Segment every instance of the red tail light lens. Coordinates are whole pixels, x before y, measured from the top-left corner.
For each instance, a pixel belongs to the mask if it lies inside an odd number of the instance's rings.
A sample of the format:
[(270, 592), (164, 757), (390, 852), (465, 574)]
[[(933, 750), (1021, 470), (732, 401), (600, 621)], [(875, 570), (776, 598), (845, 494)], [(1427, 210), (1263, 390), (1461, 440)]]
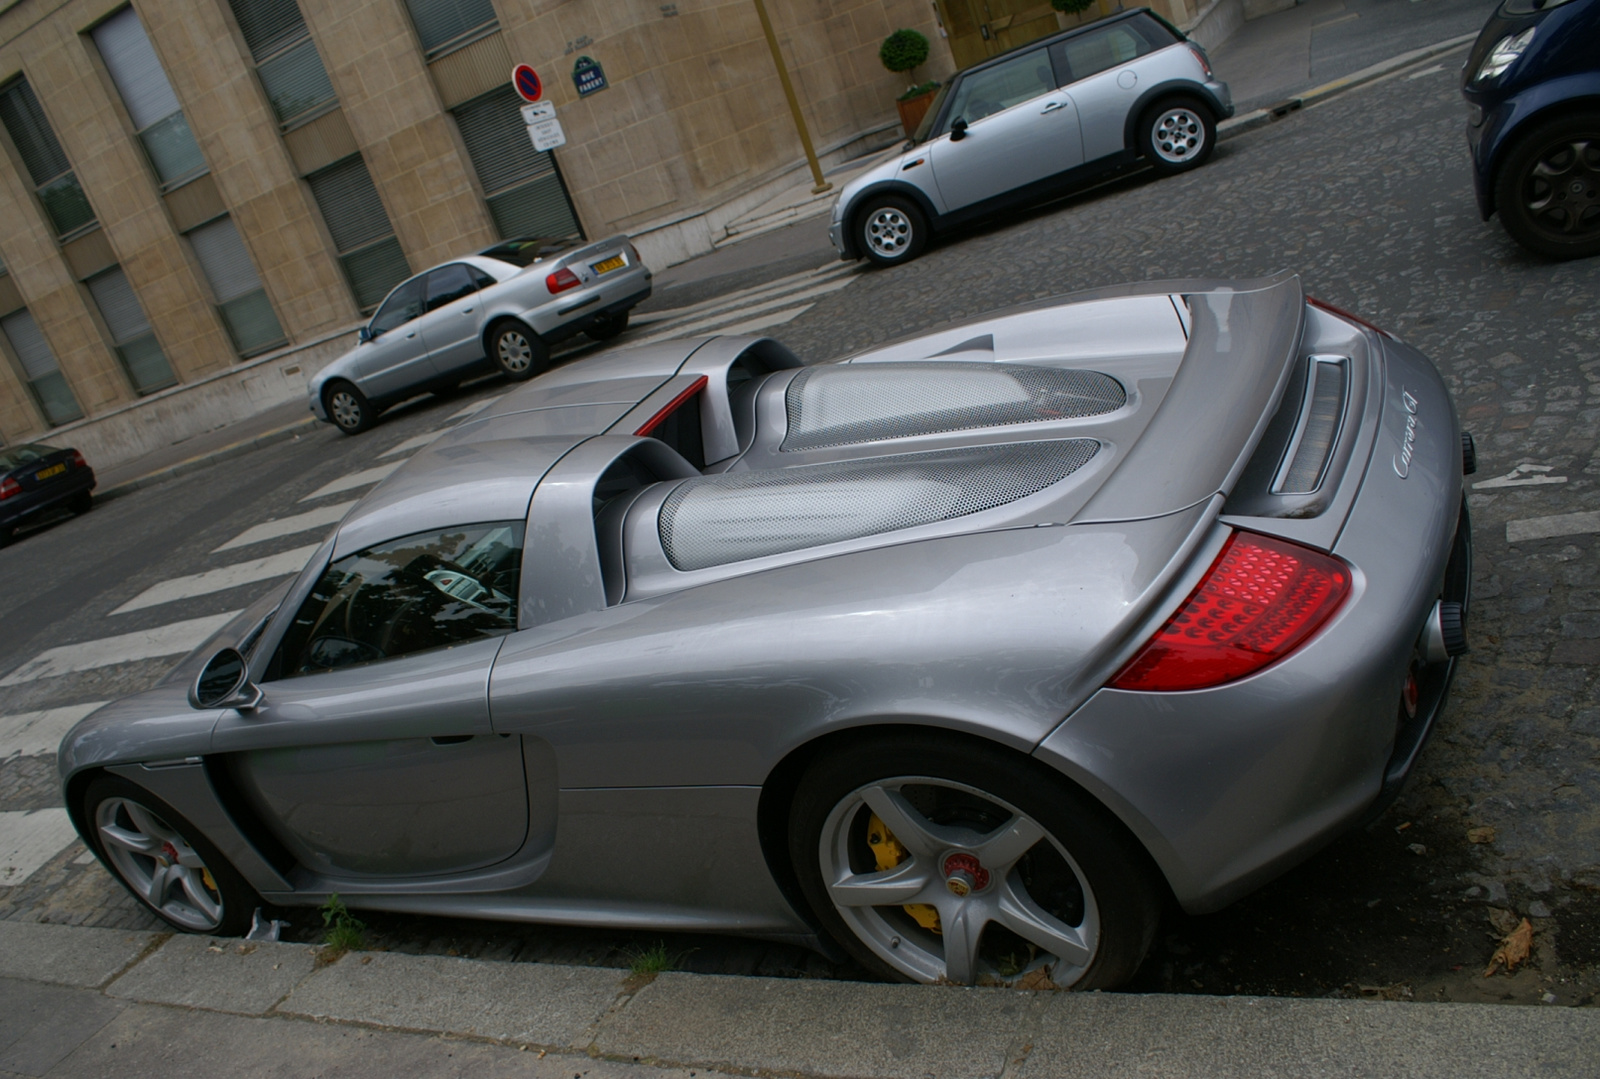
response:
[(76, 468), (84, 468), (88, 466), (86, 460), (80, 451), (75, 449), (71, 451), (72, 453), (72, 465)]
[(1349, 567), (1334, 557), (1279, 539), (1237, 531), (1228, 541), (1200, 584), (1175, 614), (1109, 684), (1112, 688), (1141, 691), (1174, 691), (1199, 689), (1228, 683), (1254, 673), (1295, 651), (1337, 611), (1352, 589)]
[(12, 497), (21, 493), (21, 487), (16, 479), (9, 477), (0, 482), (0, 501)]
[(1209, 63), (1208, 58), (1203, 50), (1194, 44), (1190, 43), (1188, 47), (1199, 63), (1206, 78), (1213, 78), (1213, 71)]
[(1393, 335), (1387, 331), (1364, 319), (1329, 303), (1308, 296), (1305, 301), (1312, 306), (1372, 330), (1387, 338), (1394, 339)]
[(546, 276), (547, 288), (552, 295), (578, 286), (582, 283), (570, 268), (562, 268)]

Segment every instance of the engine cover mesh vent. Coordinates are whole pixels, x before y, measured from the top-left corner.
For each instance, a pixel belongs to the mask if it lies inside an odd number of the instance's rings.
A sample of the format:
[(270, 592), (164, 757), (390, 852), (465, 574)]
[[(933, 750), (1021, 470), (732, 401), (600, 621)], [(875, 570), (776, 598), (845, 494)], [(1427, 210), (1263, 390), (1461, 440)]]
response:
[(790, 383), (786, 391), (787, 431), (780, 450), (797, 451), (991, 426), (1100, 415), (1124, 406), (1127, 394), (1118, 381), (1100, 372), (1011, 364), (936, 362), (821, 366), (803, 369)]
[(726, 473), (683, 482), (666, 498), (659, 516), (659, 535), (667, 557), (678, 570), (696, 570), (946, 520), (1001, 506), (1039, 491), (1071, 475), (1095, 455), (1100, 443), (1091, 438), (977, 447), (769, 470)]

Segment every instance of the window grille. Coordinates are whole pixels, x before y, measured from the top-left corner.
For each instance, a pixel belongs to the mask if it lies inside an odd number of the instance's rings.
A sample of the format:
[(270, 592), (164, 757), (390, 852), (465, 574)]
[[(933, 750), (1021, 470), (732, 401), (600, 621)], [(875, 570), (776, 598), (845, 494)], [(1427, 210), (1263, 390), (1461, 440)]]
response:
[(248, 357), (285, 343), (286, 339), (246, 248), (231, 217), (224, 216), (190, 231), (187, 236), (218, 303), (218, 309), (238, 354)]
[(25, 79), (18, 79), (0, 92), (0, 122), (5, 126), (34, 184), (36, 193), (59, 236), (64, 237), (87, 231), (96, 221), (95, 215), (31, 87)]
[(176, 379), (124, 272), (115, 266), (90, 278), (85, 282), (113, 339), (114, 349), (136, 391), (145, 394), (173, 385)]
[(22, 367), (26, 382), (48, 423), (57, 426), (81, 418), (83, 413), (61, 372), (51, 349), (32, 316), (25, 308), (0, 319), (0, 332), (4, 333)]
[(411, 270), (368, 171), (360, 155), (352, 155), (306, 178), (330, 231), (339, 257), (362, 311), (374, 308), (394, 286), (410, 275)]
[(520, 113), (521, 101), (509, 83), (452, 110), (483, 189), (488, 207), (502, 238), (535, 237), (583, 237), (552, 154), (535, 150)]
[(280, 124), (289, 125), (337, 99), (296, 0), (228, 0), (257, 67), (257, 72)]
[(423, 49), (429, 57), (440, 54), (461, 40), (484, 32), (497, 24), (497, 18), (491, 0), (406, 0), (406, 4)]
[(92, 35), (164, 190), (206, 172), (208, 167), (185, 119), (169, 81), (134, 10), (127, 7), (93, 29)]

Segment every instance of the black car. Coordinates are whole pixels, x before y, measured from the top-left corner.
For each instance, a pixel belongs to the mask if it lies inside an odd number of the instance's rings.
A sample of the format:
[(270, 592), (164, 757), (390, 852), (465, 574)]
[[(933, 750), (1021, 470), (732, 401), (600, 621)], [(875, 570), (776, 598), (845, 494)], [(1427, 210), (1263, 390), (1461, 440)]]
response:
[(18, 529), (51, 508), (65, 506), (75, 513), (86, 513), (92, 505), (92, 491), (96, 483), (94, 472), (78, 449), (69, 448), (61, 449), (39, 444), (24, 444), (0, 449), (0, 546), (9, 543)]
[(1469, 108), (1468, 136), (1478, 205), (1485, 220), (1498, 211), (1503, 227), (1517, 242), (1537, 254), (1561, 259), (1600, 255), (1600, 0), (1504, 0), (1490, 17), (1471, 50), (1462, 74), (1462, 91)]

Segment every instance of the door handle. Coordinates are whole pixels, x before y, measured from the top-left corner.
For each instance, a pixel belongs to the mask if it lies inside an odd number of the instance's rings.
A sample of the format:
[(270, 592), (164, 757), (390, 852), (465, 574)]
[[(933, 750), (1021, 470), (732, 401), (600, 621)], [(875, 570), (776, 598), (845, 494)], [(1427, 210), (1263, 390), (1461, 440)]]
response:
[(1066, 102), (1056, 101), (1047, 105), (1041, 112), (1041, 114), (1047, 114), (1067, 107)]
[(475, 308), (469, 307), (464, 309), (460, 312), (464, 315), (471, 314)]
[(406, 339), (413, 339), (416, 337), (416, 333), (417, 332), (413, 331), (406, 334)]

